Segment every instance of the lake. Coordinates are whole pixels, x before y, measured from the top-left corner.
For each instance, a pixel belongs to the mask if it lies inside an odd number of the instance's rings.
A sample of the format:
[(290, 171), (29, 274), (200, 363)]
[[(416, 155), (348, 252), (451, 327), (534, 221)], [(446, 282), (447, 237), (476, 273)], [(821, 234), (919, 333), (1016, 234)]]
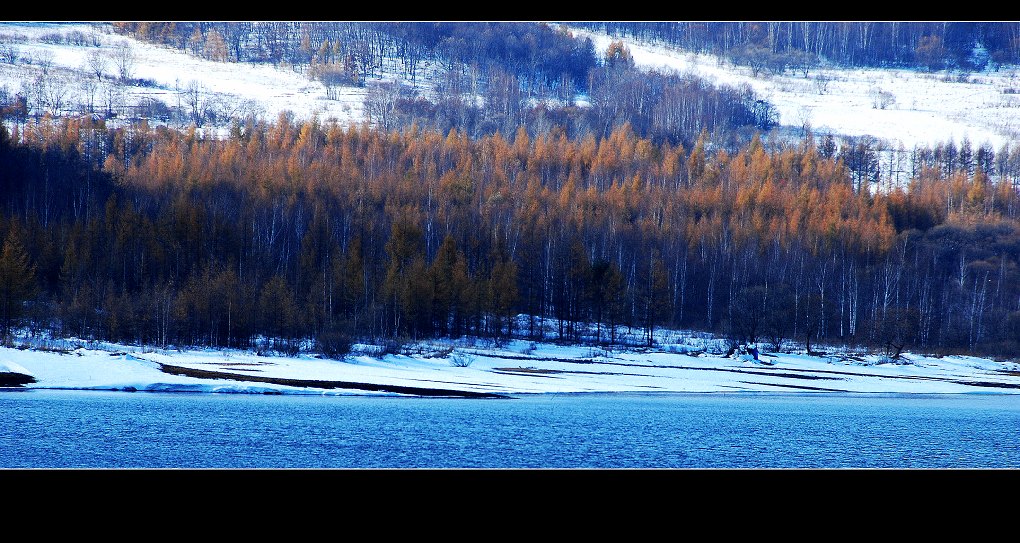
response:
[(466, 399), (357, 396), (273, 395), (30, 390), (0, 392), (0, 468), (675, 468), (1020, 468), (1020, 395), (929, 395), (770, 393), (696, 394), (574, 394), (518, 395), (511, 399)]

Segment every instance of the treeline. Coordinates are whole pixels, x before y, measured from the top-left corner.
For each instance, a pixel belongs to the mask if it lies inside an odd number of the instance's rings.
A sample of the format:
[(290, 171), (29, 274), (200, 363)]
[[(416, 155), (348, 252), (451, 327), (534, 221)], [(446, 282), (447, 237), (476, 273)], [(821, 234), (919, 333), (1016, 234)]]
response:
[(944, 22), (930, 21), (908, 22), (886, 21), (770, 21), (713, 22), (694, 21), (690, 22), (592, 22), (578, 25), (620, 36), (659, 40), (689, 50), (720, 55), (742, 64), (755, 66), (777, 72), (807, 68), (822, 59), (840, 66), (907, 67), (935, 70), (948, 69), (981, 70), (991, 64), (1015, 64), (1020, 61), (1020, 23), (1013, 21), (991, 22)]
[[(637, 70), (627, 47), (615, 42), (605, 51), (596, 51), (590, 38), (577, 38), (568, 30), (538, 23), (434, 22), (402, 23), (337, 22), (131, 22), (114, 24), (117, 30), (137, 38), (172, 46), (213, 60), (237, 62), (264, 62), (289, 65), (325, 84), (329, 98), (342, 86), (363, 85), (385, 73), (401, 73), (403, 82), (370, 82), (364, 108), (369, 121), (382, 130), (429, 129), (445, 133), (453, 128), (473, 138), (501, 133), (510, 135), (523, 125), (531, 134), (547, 131), (550, 126), (563, 126), (571, 138), (606, 138), (626, 122), (641, 137), (691, 146), (702, 130), (727, 135), (743, 145), (754, 131), (766, 132), (779, 123), (774, 107), (756, 96), (750, 87), (716, 86), (696, 76)], [(202, 125), (197, 88), (187, 94), (197, 124)], [(430, 79), (434, 92), (425, 94), (417, 86), (423, 76)]]
[(463, 132), (473, 139), (498, 133), (513, 134), (521, 126), (532, 134), (548, 132), (552, 127), (562, 127), (570, 139), (580, 140), (590, 135), (599, 139), (610, 137), (613, 131), (627, 124), (638, 135), (654, 141), (691, 146), (704, 129), (737, 145), (746, 144), (754, 133), (767, 131), (778, 125), (778, 114), (772, 105), (756, 97), (749, 87), (714, 86), (697, 77), (687, 75), (640, 72), (629, 65), (625, 68), (612, 66), (593, 69), (590, 74), (591, 90), (588, 104), (559, 106), (543, 104), (528, 106), (513, 75), (497, 73), (487, 84), (480, 104), (460, 85), (447, 85), (442, 99), (436, 102), (423, 98), (403, 95), (392, 85), (384, 85), (369, 93), (366, 103), (367, 118), (384, 130), (403, 130), (423, 128), (444, 133), (455, 130)]
[(948, 177), (959, 171), (970, 178), (980, 172), (990, 178), (993, 183), (1004, 182), (1011, 183), (1020, 177), (1020, 147), (1003, 144), (996, 152), (988, 141), (976, 146), (965, 136), (959, 143), (952, 140), (936, 143), (933, 147), (917, 146), (911, 149), (901, 146), (892, 146), (872, 136), (848, 137), (837, 138), (831, 135), (825, 135), (819, 144), (819, 150), (825, 157), (832, 157), (838, 153), (849, 171), (856, 190), (890, 190), (895, 187), (906, 185), (930, 169)]
[[(512, 139), (497, 134), (472, 140), (459, 131), (388, 131), (289, 120), (283, 115), (275, 124), (252, 120), (221, 141), (161, 128), (112, 129), (73, 119), (28, 124), (16, 134), (0, 136), (0, 235), (5, 241), (0, 266), (0, 305), (6, 334), (16, 324), (61, 335), (159, 345), (204, 345), (295, 351), (311, 340), (322, 352), (339, 354), (355, 339), (415, 339), (469, 335), (495, 338), (556, 336), (563, 341), (613, 343), (621, 326), (643, 331), (649, 344), (660, 327), (693, 328), (780, 348), (794, 340), (811, 347), (823, 341), (866, 346), (897, 354), (906, 347), (930, 352), (1015, 353), (1020, 339), (1020, 221), (1016, 187), (1008, 180), (993, 181), (978, 163), (973, 172), (923, 167), (906, 188), (875, 192), (856, 186), (840, 149), (808, 138), (794, 145), (766, 145), (757, 138), (734, 152), (715, 146), (705, 132), (690, 148), (640, 137), (624, 124), (605, 138), (570, 139), (560, 127), (534, 138), (521, 128)], [(542, 331), (540, 317), (556, 326)]]

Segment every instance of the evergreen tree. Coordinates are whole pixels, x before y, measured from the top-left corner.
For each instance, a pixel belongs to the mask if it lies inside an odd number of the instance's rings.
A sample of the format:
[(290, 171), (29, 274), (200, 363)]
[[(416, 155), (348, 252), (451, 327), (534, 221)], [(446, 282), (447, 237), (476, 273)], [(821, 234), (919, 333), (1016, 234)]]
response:
[(11, 226), (7, 234), (0, 257), (0, 324), (3, 334), (2, 338), (4, 343), (9, 343), (13, 329), (25, 311), (24, 303), (34, 296), (36, 287), (35, 274), (35, 266), (30, 262), (29, 257), (21, 241), (21, 229), (17, 221), (12, 221)]
[(493, 332), (501, 338), (511, 338), (514, 331), (514, 308), (518, 300), (519, 294), (517, 284), (517, 265), (504, 255), (492, 267), (489, 281), (491, 309), (494, 323)]
[(601, 342), (603, 325), (609, 329), (609, 341), (612, 345), (616, 340), (616, 325), (621, 321), (624, 296), (624, 278), (618, 267), (612, 262), (601, 259), (593, 263), (591, 269), (591, 278), (592, 284), (589, 290), (592, 297), (592, 307), (596, 323), (597, 341)]
[(276, 275), (265, 283), (259, 296), (258, 305), (262, 333), (270, 339), (273, 349), (289, 354), (297, 353), (297, 345), (295, 340), (299, 333), (301, 321), (297, 303), (293, 291), (281, 275)]
[[(419, 227), (405, 218), (401, 218), (393, 223), (389, 241), (385, 244), (385, 249), (390, 258), (383, 286), (383, 293), (392, 316), (392, 335), (398, 335), (414, 331), (420, 324), (423, 301), (417, 297), (424, 295), (425, 285), (419, 278), (425, 274), (423, 233)], [(432, 294), (428, 294), (429, 302)]]

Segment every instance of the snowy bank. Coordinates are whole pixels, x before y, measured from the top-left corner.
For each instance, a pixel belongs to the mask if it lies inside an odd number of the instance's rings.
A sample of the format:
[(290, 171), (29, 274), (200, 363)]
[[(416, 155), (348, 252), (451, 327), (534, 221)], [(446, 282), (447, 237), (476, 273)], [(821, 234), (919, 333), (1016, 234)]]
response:
[(279, 394), (350, 395), (377, 394), (415, 396), (508, 397), (519, 394), (615, 392), (662, 392), (707, 393), (730, 392), (964, 393), (1020, 394), (1020, 364), (965, 356), (932, 357), (909, 354), (894, 362), (875, 355), (843, 355), (813, 356), (801, 353), (761, 353), (758, 360), (746, 354), (726, 356), (675, 344), (653, 349), (636, 348), (612, 349), (515, 341), (502, 346), (467, 341), (422, 343), (402, 354), (381, 354), (364, 345), (343, 360), (329, 360), (310, 353), (291, 357), (263, 355), (235, 350), (206, 350), (166, 351), (111, 344), (88, 345), (62, 351), (0, 348), (0, 373), (28, 375), (36, 380), (22, 386), (32, 389), (64, 389)]

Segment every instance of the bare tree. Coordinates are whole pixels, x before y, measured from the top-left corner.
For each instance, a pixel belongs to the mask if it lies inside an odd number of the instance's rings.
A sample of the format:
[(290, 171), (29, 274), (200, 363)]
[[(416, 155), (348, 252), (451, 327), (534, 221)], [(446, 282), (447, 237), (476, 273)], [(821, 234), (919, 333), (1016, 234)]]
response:
[(0, 62), (11, 64), (15, 64), (19, 59), (19, 55), (17, 50), (12, 46), (8, 44), (0, 44)]
[(33, 62), (40, 67), (44, 75), (48, 75), (50, 69), (52, 68), (54, 59), (54, 52), (47, 50), (43, 50), (36, 53), (33, 59)]
[(833, 78), (831, 76), (824, 74), (818, 74), (813, 78), (815, 85), (815, 87), (819, 95), (820, 94), (826, 94), (830, 82)]
[(42, 74), (38, 74), (34, 79), (26, 84), (24, 88), (26, 96), (28, 108), (35, 111), (35, 114), (41, 114), (46, 105), (47, 80)]
[(196, 81), (192, 80), (184, 87), (184, 98), (191, 113), (192, 119), (196, 126), (202, 126), (203, 122), (203, 117), (202, 113), (204, 104), (202, 102), (204, 92), (204, 88)]
[(364, 100), (366, 113), (372, 123), (386, 130), (390, 130), (393, 126), (395, 119), (396, 104), (401, 92), (400, 84), (390, 82), (383, 82), (371, 86), (368, 91)]
[(326, 95), (328, 99), (337, 99), (337, 88), (346, 85), (357, 85), (357, 76), (348, 71), (346, 67), (339, 63), (320, 63), (312, 65), (311, 72), (312, 77), (319, 80), (326, 87)]
[(451, 365), (455, 367), (469, 367), (474, 361), (475, 357), (471, 355), (460, 353), (454, 353), (449, 356)]
[(93, 24), (88, 33), (87, 38), (89, 40), (89, 44), (95, 47), (99, 47), (102, 42), (101, 33), (97, 26), (98, 25)]
[(486, 116), (498, 123), (503, 131), (508, 133), (517, 126), (517, 122), (523, 114), (524, 104), (518, 80), (514, 75), (495, 69), (490, 75), (484, 98)]
[(232, 22), (224, 25), (224, 37), (229, 48), (231, 60), (240, 63), (243, 59), (243, 52), (251, 35), (252, 27), (252, 23), (248, 22)]
[(106, 66), (107, 58), (97, 49), (89, 51), (86, 56), (84, 69), (91, 73), (94, 73), (99, 81), (102, 81), (104, 72), (106, 71)]
[(121, 80), (128, 80), (132, 78), (134, 74), (135, 62), (135, 57), (132, 48), (128, 42), (122, 40), (115, 48), (113, 55), (113, 59), (118, 71), (118, 74)]
[(53, 77), (44, 87), (44, 98), (48, 108), (53, 115), (60, 115), (64, 108), (65, 100), (69, 90), (69, 86), (64, 77)]
[(886, 109), (895, 103), (895, 95), (890, 92), (884, 90), (876, 87), (869, 91), (869, 95), (872, 101), (873, 108), (878, 109)]
[(107, 81), (101, 84), (101, 90), (104, 101), (105, 115), (108, 117), (116, 116), (116, 108), (122, 106), (124, 101), (124, 92), (122, 86)]
[(85, 79), (80, 82), (79, 87), (79, 91), (77, 95), (79, 112), (87, 113), (93, 113), (96, 94), (99, 88), (99, 82), (89, 79)]

